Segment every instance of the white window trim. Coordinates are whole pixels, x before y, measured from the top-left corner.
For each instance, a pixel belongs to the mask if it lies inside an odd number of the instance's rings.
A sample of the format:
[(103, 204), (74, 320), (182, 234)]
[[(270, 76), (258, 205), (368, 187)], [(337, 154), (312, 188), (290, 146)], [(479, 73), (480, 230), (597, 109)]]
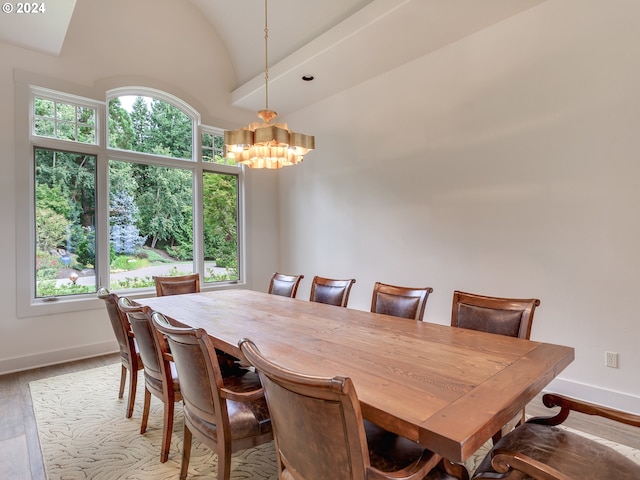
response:
[[(244, 168), (201, 161), (201, 132), (223, 134), (223, 130), (201, 124), (201, 117), (195, 109), (180, 99), (166, 92), (146, 87), (132, 87), (118, 88), (103, 92), (102, 99), (91, 98), (86, 95), (73, 95), (75, 87), (57, 86), (61, 91), (43, 87), (16, 78), (15, 85), (16, 119), (15, 132), (16, 158), (15, 162), (16, 184), (24, 187), (16, 188), (16, 223), (17, 318), (102, 308), (104, 303), (93, 294), (66, 296), (49, 299), (36, 298), (34, 276), (35, 268), (34, 241), (35, 235), (34, 202), (35, 192), (33, 180), (34, 171), (33, 150), (35, 146), (95, 155), (97, 159), (96, 184), (96, 226), (98, 230), (97, 244), (109, 245), (108, 209), (99, 202), (108, 197), (108, 160), (124, 160), (178, 167), (194, 171), (193, 198), (194, 238), (200, 238), (203, 230), (202, 202), (194, 200), (201, 198), (202, 186), (202, 172), (208, 171), (238, 175), (238, 209), (237, 236), (239, 244), (238, 261), (238, 281), (217, 284), (202, 284), (202, 290), (232, 288), (244, 285), (246, 281), (246, 255), (244, 201)], [(179, 160), (136, 152), (128, 152), (108, 148), (106, 144), (107, 134), (108, 99), (124, 95), (149, 96), (165, 101), (181, 109), (194, 120), (192, 159)], [(96, 145), (33, 135), (33, 97), (38, 95), (73, 104), (86, 105), (96, 109)], [(108, 284), (109, 249), (102, 248), (97, 250), (96, 263), (99, 286)], [(194, 271), (204, 272), (204, 247), (201, 241), (194, 241)], [(155, 291), (151, 288), (121, 292), (133, 298), (153, 295)]]

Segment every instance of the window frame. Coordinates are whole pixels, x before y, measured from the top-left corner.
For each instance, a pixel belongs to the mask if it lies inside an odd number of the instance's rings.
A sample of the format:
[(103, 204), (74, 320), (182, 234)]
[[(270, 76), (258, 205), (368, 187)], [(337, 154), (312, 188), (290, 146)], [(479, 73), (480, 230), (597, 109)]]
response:
[[(203, 208), (203, 172), (237, 175), (237, 214), (238, 280), (202, 284), (202, 290), (212, 290), (240, 286), (246, 283), (245, 253), (244, 204), (245, 169), (241, 166), (202, 161), (202, 134), (223, 135), (222, 129), (202, 124), (200, 114), (183, 100), (166, 92), (146, 87), (123, 87), (104, 91), (102, 100), (72, 93), (73, 88), (52, 89), (16, 80), (16, 184), (27, 186), (16, 190), (16, 219), (24, 219), (16, 224), (17, 253), (16, 257), (17, 293), (17, 317), (27, 317), (99, 308), (100, 302), (94, 293), (48, 298), (36, 298), (35, 271), (35, 163), (34, 153), (36, 147), (96, 156), (96, 198), (95, 223), (97, 232), (95, 265), (97, 278), (97, 288), (102, 285), (109, 285), (109, 182), (108, 177), (110, 160), (166, 166), (190, 170), (193, 174), (192, 202), (194, 237), (193, 267), (204, 279)], [(169, 103), (183, 111), (193, 122), (192, 159), (177, 159), (151, 154), (117, 149), (108, 147), (108, 103), (110, 99), (126, 95), (150, 97)], [(95, 125), (96, 145), (62, 139), (34, 135), (34, 97), (94, 108), (96, 112)], [(156, 291), (152, 288), (126, 290), (120, 292), (133, 298), (152, 295)]]

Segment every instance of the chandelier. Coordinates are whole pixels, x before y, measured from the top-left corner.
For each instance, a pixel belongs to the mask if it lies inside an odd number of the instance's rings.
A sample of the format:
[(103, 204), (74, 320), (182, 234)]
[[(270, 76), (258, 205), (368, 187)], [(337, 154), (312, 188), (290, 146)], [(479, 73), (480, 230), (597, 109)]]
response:
[(297, 164), (303, 160), (304, 155), (315, 148), (315, 137), (290, 131), (286, 123), (269, 123), (278, 116), (275, 111), (269, 109), (268, 88), (269, 79), (268, 66), (268, 34), (267, 11), (267, 0), (265, 1), (265, 109), (258, 111), (257, 115), (263, 122), (254, 122), (240, 129), (224, 132), (224, 138), (226, 157), (233, 160), (237, 163), (247, 165), (251, 168), (263, 168), (276, 169)]

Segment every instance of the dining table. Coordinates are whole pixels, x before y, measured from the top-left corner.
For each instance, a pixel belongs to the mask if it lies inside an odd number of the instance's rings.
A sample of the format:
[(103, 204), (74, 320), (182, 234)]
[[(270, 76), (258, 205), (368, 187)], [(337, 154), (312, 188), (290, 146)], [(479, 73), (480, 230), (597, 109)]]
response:
[(350, 377), (354, 383), (364, 418), (390, 431), (415, 441), (452, 462), (464, 462), (544, 389), (575, 358), (572, 347), (493, 334), (436, 323), (411, 320), (355, 309), (334, 306), (244, 289), (230, 289), (161, 297), (139, 298), (135, 302), (149, 307), (181, 325), (205, 330), (217, 348), (242, 359), (238, 343), (243, 338), (251, 339), (266, 357), (286, 368), (306, 374), (329, 377), (338, 375)]

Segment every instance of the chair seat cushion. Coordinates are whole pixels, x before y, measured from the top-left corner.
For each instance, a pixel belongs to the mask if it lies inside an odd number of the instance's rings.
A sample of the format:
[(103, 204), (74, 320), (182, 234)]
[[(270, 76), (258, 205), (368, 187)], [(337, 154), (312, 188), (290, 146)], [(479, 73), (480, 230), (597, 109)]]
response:
[(234, 375), (230, 375), (223, 377), (223, 381), (224, 387), (232, 391), (241, 393), (242, 392), (248, 392), (259, 389), (262, 387), (259, 376), (257, 373), (248, 369), (240, 368)]
[(406, 467), (420, 458), (424, 451), (423, 447), (416, 443), (383, 429), (375, 424), (366, 420), (365, 419), (364, 423), (370, 457), (371, 466), (383, 471), (392, 471), (401, 469)]
[[(393, 472), (407, 467), (422, 457), (430, 459), (434, 454), (413, 441), (385, 430), (371, 422), (364, 420), (364, 424), (369, 452), (371, 466), (384, 472)], [(428, 473), (424, 480), (453, 480), (457, 478), (445, 472), (440, 464)]]
[[(596, 479), (610, 479), (623, 480), (640, 479), (640, 465), (614, 450), (593, 440), (559, 427), (529, 423), (525, 423), (502, 438), (495, 444), (494, 449), (501, 449), (520, 453), (551, 467), (576, 480), (589, 478)], [(496, 474), (491, 465), (491, 451), (476, 469), (473, 478), (483, 478), (483, 474), (493, 474), (487, 478), (503, 478)], [(525, 475), (524, 479), (532, 478)]]
[[(266, 401), (262, 400), (250, 402), (243, 402), (227, 401), (230, 428), (232, 440), (237, 440), (269, 433), (271, 430), (271, 423), (268, 409)], [(217, 443), (217, 427), (215, 423), (209, 422), (203, 418), (191, 412), (188, 405), (185, 404), (183, 409), (185, 420), (190, 429), (197, 437), (202, 439), (202, 436)]]

